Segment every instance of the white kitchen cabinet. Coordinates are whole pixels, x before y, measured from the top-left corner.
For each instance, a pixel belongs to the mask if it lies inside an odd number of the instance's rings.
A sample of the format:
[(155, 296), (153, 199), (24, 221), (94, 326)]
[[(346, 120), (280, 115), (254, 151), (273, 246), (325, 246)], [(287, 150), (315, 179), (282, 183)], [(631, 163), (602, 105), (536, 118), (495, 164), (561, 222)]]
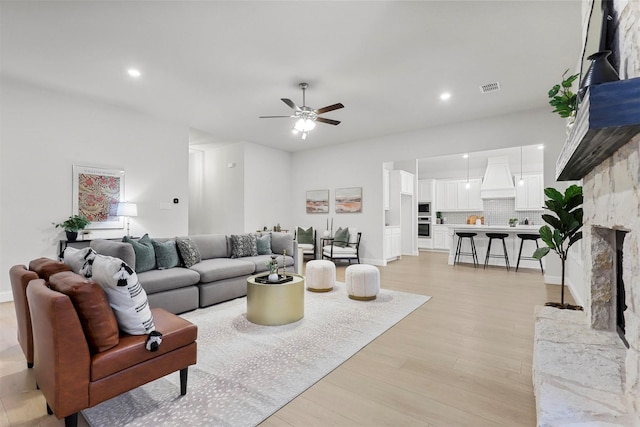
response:
[(515, 210), (542, 210), (544, 202), (544, 189), (543, 174), (528, 174), (526, 175), (522, 175), (523, 185), (520, 185), (520, 176), (513, 176), (516, 183), (516, 193)]
[(433, 198), (433, 179), (428, 179), (426, 180), (419, 180), (418, 201), (421, 202), (431, 202)]
[(450, 249), (450, 243), (451, 245), (448, 227), (445, 225), (440, 225), (434, 224), (436, 225), (432, 225), (433, 245), (433, 249), (448, 250)]
[(385, 227), (384, 242), (384, 256), (387, 261), (393, 260), (399, 258), (401, 255), (401, 227), (390, 226), (392, 227)]
[(389, 170), (385, 169), (383, 171), (383, 209), (385, 210), (389, 210), (390, 208), (390, 174)]
[(477, 178), (469, 179), (469, 189), (466, 188), (467, 180), (436, 180), (435, 186), (436, 190), (436, 204), (435, 209), (438, 211), (479, 211), (483, 210), (483, 203), (480, 194), (481, 179)]
[(414, 175), (408, 172), (400, 170), (400, 184), (401, 182), (400, 192), (403, 194), (407, 194), (414, 195)]
[(418, 248), (421, 249), (433, 249), (433, 240), (432, 238), (418, 237)]

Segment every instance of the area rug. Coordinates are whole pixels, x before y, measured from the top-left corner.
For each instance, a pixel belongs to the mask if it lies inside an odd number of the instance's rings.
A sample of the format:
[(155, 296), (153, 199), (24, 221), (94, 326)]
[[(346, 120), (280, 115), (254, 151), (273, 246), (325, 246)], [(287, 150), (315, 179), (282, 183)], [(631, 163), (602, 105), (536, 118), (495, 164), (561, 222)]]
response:
[(262, 326), (251, 323), (246, 318), (246, 297), (181, 315), (198, 326), (198, 364), (189, 368), (188, 388), (186, 396), (179, 396), (179, 376), (177, 372), (131, 391), (84, 411), (83, 415), (92, 427), (121, 425), (136, 426), (255, 426), (278, 410), (341, 364), (377, 337), (430, 299), (431, 297), (382, 289), (375, 301), (355, 301), (348, 298), (341, 282), (331, 292), (321, 293), (305, 292), (305, 309), (304, 318), (292, 324), (279, 326)]

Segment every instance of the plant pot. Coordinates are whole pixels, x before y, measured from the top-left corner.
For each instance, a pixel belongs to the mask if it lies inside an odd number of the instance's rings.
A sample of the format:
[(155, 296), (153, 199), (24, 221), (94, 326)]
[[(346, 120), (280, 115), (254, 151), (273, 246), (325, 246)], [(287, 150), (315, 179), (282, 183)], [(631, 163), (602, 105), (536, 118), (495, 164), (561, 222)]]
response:
[(78, 232), (76, 231), (65, 231), (66, 235), (67, 241), (72, 242), (76, 241), (78, 236)]

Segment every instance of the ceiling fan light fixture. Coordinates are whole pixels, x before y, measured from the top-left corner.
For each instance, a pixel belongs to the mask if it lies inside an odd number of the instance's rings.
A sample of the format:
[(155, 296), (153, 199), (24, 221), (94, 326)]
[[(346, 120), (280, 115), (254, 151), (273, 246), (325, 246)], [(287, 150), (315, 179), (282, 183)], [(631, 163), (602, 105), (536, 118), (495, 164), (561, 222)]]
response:
[(294, 127), (294, 129), (300, 132), (307, 132), (313, 130), (315, 127), (315, 121), (312, 120), (308, 118), (300, 118), (296, 123)]

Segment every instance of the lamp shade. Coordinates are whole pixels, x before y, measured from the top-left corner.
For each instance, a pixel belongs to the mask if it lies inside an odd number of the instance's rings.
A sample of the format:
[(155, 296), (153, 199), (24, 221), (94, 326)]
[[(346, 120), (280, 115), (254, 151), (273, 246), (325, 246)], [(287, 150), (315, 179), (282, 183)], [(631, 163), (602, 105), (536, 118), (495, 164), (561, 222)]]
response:
[(136, 203), (126, 202), (119, 202), (117, 206), (116, 215), (119, 216), (126, 216), (130, 217), (133, 216), (137, 216), (137, 205)]

